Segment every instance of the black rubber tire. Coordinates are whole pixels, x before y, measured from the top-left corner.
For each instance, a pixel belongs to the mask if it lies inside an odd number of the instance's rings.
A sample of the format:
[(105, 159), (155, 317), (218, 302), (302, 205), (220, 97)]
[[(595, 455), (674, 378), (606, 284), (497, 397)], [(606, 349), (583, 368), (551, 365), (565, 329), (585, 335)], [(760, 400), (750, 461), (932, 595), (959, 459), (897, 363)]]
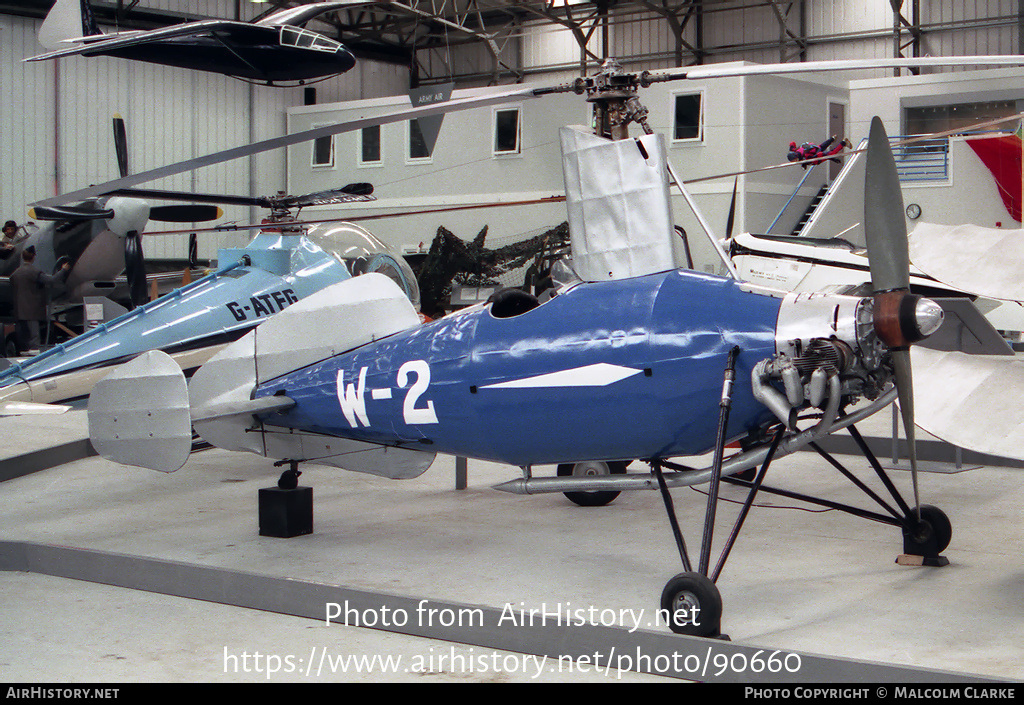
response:
[(684, 572), (676, 575), (668, 582), (663, 590), (660, 605), (663, 617), (669, 627), (674, 633), (702, 637), (716, 637), (720, 635), (722, 608), (722, 599), (716, 585), (704, 575), (693, 572)]
[[(625, 474), (629, 462), (615, 461), (606, 463), (594, 461), (591, 462), (570, 464), (561, 464), (557, 466), (557, 476), (566, 477), (576, 475), (588, 475)], [(620, 495), (620, 491), (571, 491), (563, 493), (569, 500), (580, 506), (590, 507), (607, 505)], [(604, 466), (603, 471), (599, 466)]]
[[(951, 523), (949, 519), (942, 510), (932, 505), (921, 504), (921, 519), (928, 524), (930, 528), (930, 532), (934, 533), (937, 552), (940, 553), (948, 547), (952, 537), (952, 530)], [(916, 518), (916, 514), (912, 508), (911, 516)]]

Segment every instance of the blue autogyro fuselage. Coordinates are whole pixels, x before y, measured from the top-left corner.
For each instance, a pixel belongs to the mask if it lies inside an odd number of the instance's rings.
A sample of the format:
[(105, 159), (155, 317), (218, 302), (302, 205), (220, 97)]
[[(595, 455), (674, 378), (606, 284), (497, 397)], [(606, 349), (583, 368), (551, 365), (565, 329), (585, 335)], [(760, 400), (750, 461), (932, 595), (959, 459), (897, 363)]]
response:
[[(710, 450), (715, 440), (724, 374), (730, 349), (738, 347), (729, 437), (741, 436), (773, 420), (773, 411), (755, 397), (751, 374), (759, 363), (797, 358), (809, 346), (800, 340), (790, 341), (790, 354), (777, 355), (776, 331), (784, 299), (753, 292), (732, 280), (684, 271), (673, 271), (626, 280), (577, 285), (530, 311), (504, 319), (494, 316), (490, 306), (469, 309), (358, 348), (272, 380), (256, 389), (256, 397), (283, 393), (296, 402), (288, 412), (264, 416), (263, 424), (389, 445), (397, 445), (524, 466), (584, 460), (609, 460), (696, 455)], [(841, 344), (836, 335), (839, 305), (819, 316), (820, 338)], [(786, 396), (781, 372), (769, 370), (762, 376), (793, 409), (805, 401)], [(848, 297), (830, 297), (847, 300), (855, 308), (865, 301)]]

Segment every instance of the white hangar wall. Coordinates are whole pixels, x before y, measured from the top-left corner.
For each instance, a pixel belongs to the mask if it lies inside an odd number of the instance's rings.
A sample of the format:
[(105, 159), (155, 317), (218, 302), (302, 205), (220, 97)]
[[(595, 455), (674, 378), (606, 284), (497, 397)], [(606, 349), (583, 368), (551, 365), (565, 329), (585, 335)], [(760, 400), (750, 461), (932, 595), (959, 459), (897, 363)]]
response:
[[(408, 156), (408, 122), (381, 125), (382, 160), (371, 166), (360, 163), (360, 135), (356, 131), (335, 136), (333, 165), (312, 166), (312, 147), (301, 145), (288, 149), (288, 191), (311, 192), (361, 180), (375, 184), (376, 203), (306, 209), (306, 217), (370, 218), (363, 224), (391, 245), (410, 251), (428, 246), (440, 225), (467, 241), (485, 225), (489, 227), (488, 244), (492, 247), (531, 235), (566, 220), (564, 203), (425, 213), (421, 211), (481, 204), (504, 204), (564, 195), (558, 129), (565, 125), (589, 125), (591, 108), (584, 98), (568, 92), (501, 106), (521, 109), (521, 151), (515, 155), (494, 155), (494, 106), (447, 114), (430, 159), (414, 160)], [(744, 77), (657, 84), (641, 91), (641, 100), (649, 110), (649, 124), (655, 132), (665, 135), (670, 160), (683, 181), (697, 180), (688, 186), (716, 236), (724, 236), (734, 180), (728, 178), (703, 179), (784, 162), (789, 140), (823, 139), (827, 134), (829, 100), (848, 101), (846, 87), (778, 77)], [(747, 177), (738, 185), (741, 196), (735, 229), (765, 227), (800, 180), (799, 168), (787, 168)], [(288, 131), (292, 133), (329, 123), (369, 117), (410, 104), (405, 97), (288, 109)], [(686, 230), (696, 266), (703, 271), (718, 271), (718, 260), (695, 216), (680, 195), (673, 196), (676, 223)], [(674, 106), (678, 95), (699, 96), (704, 111), (700, 139), (672, 139)], [(492, 89), (458, 90), (453, 97), (485, 93)], [(395, 217), (413, 210), (416, 216)], [(806, 191), (818, 190), (809, 181)]]
[[(115, 113), (124, 117), (128, 132), (130, 169), (136, 172), (285, 134), (285, 108), (303, 103), (303, 87), (280, 88), (254, 85), (220, 75), (105, 57), (68, 57), (57, 61), (24, 63), (22, 59), (45, 52), (36, 37), (41, 21), (0, 14), (0, 159), (6, 175), (0, 181), (0, 218), (27, 221), (27, 203), (118, 177), (110, 120)], [(273, 194), (285, 188), (285, 152), (270, 152), (141, 185), (147, 187), (249, 195)], [(407, 89), (407, 69), (364, 61), (348, 74), (315, 84), (318, 100), (344, 100), (391, 94)], [(153, 258), (187, 258), (187, 236), (150, 236), (143, 241), (146, 255)], [(210, 234), (200, 238), (199, 257), (213, 258), (220, 247), (241, 245), (249, 241), (250, 233)], [(234, 0), (190, 4), (188, 12), (213, 16), (234, 17)], [(263, 215), (241, 207), (225, 207), (226, 219), (246, 223)], [(181, 4), (172, 0), (154, 0), (146, 6), (180, 12)], [(147, 230), (183, 229), (182, 225), (151, 222)], [(244, 12), (256, 13), (249, 3), (240, 3)]]
[[(994, 69), (977, 71), (852, 81), (850, 85), (852, 130), (857, 137), (866, 137), (872, 117), (878, 114), (890, 135), (908, 135), (906, 112), (908, 108), (918, 108), (1000, 103), (993, 113), (1018, 114), (1024, 112), (1024, 87), (1020, 82), (1021, 69)], [(952, 225), (970, 223), (992, 228), (1018, 229), (1022, 223), (1013, 219), (1002, 202), (995, 180), (979, 158), (966, 144), (962, 136), (949, 139), (949, 153), (945, 173), (932, 180), (903, 180), (904, 203), (917, 203), (921, 209), (921, 220)], [(988, 127), (984, 131), (1016, 131), (1020, 125), (1017, 120)], [(984, 120), (982, 107), (977, 120)]]
[[(417, 161), (409, 157), (408, 121), (380, 126), (381, 162), (372, 165), (360, 164), (360, 132), (343, 133), (334, 138), (334, 165), (312, 167), (312, 147), (308, 144), (288, 148), (288, 191), (313, 192), (363, 180), (375, 185), (375, 203), (305, 209), (304, 217), (375, 217), (363, 225), (393, 246), (410, 250), (427, 247), (441, 224), (465, 240), (471, 240), (484, 225), (490, 226), (489, 246), (505, 236), (518, 236), (534, 229), (553, 226), (565, 220), (564, 203), (551, 206), (473, 210), (453, 214), (437, 213), (411, 217), (383, 217), (397, 213), (529, 200), (564, 194), (558, 151), (558, 126), (589, 123), (589, 108), (579, 97), (569, 94), (516, 102), (500, 107), (521, 109), (521, 153), (495, 156), (492, 149), (494, 107), (486, 107), (445, 115), (431, 158)], [(409, 99), (403, 96), (374, 100), (295, 107), (288, 109), (288, 132), (292, 133), (325, 124), (369, 117), (410, 106)], [(494, 89), (471, 89), (454, 93), (452, 98), (489, 92)]]
[[(666, 136), (670, 160), (691, 191), (715, 236), (724, 236), (736, 172), (779, 167), (739, 176), (735, 231), (765, 232), (805, 173), (798, 167), (785, 165), (788, 141), (822, 141), (832, 132), (857, 144), (867, 133), (871, 115), (881, 114), (891, 135), (901, 134), (901, 106), (1005, 96), (1024, 101), (1014, 68), (856, 81), (852, 90), (834, 74), (814, 80), (765, 76), (656, 84), (641, 91), (641, 101), (650, 109), (650, 126)], [(318, 209), (318, 217), (372, 218), (364, 224), (390, 244), (409, 250), (427, 246), (441, 224), (467, 241), (487, 224), (492, 247), (564, 221), (564, 204), (418, 214), (414, 217), (394, 218), (394, 213), (538, 199), (564, 193), (557, 133), (560, 125), (589, 123), (589, 107), (581, 97), (565, 94), (521, 102), (522, 146), (520, 154), (496, 156), (492, 151), (494, 107), (448, 114), (430, 160), (409, 160), (407, 122), (381, 126), (382, 161), (372, 166), (360, 165), (358, 133), (337, 136), (334, 162), (329, 168), (312, 166), (310, 145), (289, 149), (289, 191), (296, 192), (334, 188), (352, 181), (372, 181), (379, 201), (372, 204)], [(950, 176), (943, 184), (904, 182), (904, 189), (922, 204), (940, 203), (948, 212), (942, 222), (974, 222), (966, 207), (981, 202), (944, 193), (938, 187), (978, 182), (979, 169), (957, 172), (957, 161), (964, 162), (963, 150), (953, 151)], [(407, 104), (406, 98), (289, 108), (289, 132), (331, 122), (365, 117)], [(716, 271), (719, 263), (698, 222), (681, 197), (673, 196), (675, 222), (687, 231), (697, 270)], [(695, 140), (672, 140), (673, 103), (679, 94), (698, 94), (703, 108), (703, 135)], [(828, 175), (824, 167), (816, 167), (772, 232), (789, 232)], [(1008, 218), (990, 215), (1004, 209), (995, 199), (980, 224), (1015, 227)], [(839, 106), (846, 119), (830, 124), (834, 106)]]

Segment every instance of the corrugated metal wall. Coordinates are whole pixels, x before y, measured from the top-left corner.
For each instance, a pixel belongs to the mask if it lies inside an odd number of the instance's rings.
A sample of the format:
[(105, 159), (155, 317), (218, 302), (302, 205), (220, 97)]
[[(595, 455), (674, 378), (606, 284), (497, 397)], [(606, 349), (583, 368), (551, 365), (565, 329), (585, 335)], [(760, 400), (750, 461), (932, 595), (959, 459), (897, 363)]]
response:
[[(924, 32), (920, 54), (924, 55), (1014, 54), (1019, 52), (1018, 0), (929, 0), (920, 3), (921, 16), (917, 18)], [(808, 60), (889, 57), (894, 53), (893, 14), (889, 0), (870, 0), (866, 2), (822, 2), (806, 0), (805, 16)], [(705, 63), (741, 60), (768, 63), (790, 60), (797, 48), (791, 41), (780, 50), (783, 29), (774, 10), (768, 4), (731, 0), (707, 4), (703, 17), (703, 49), (707, 54)], [(640, 68), (663, 68), (675, 65), (676, 39), (667, 21), (634, 3), (626, 3), (612, 13), (609, 54)], [(542, 71), (579, 60), (579, 46), (569, 30), (542, 23), (524, 25), (522, 60), (526, 71)], [(800, 34), (800, 2), (780, 3), (780, 12), (786, 12), (786, 28), (796, 34)], [(698, 45), (696, 16), (688, 19), (681, 39), (693, 47)], [(848, 76), (853, 79), (889, 75), (893, 72), (880, 70)], [(600, 32), (594, 34), (591, 50), (600, 55)], [(691, 63), (694, 55), (684, 50), (684, 63)], [(905, 29), (900, 44), (911, 41)], [(910, 1), (902, 12), (910, 19)]]
[[(0, 180), (0, 219), (27, 220), (26, 205), (43, 198), (118, 177), (111, 123), (115, 112), (125, 117), (129, 139), (129, 167), (135, 172), (285, 134), (285, 108), (303, 103), (304, 92), (302, 87), (280, 88), (255, 85), (215, 74), (104, 57), (70, 57), (53, 62), (22, 63), (22, 59), (45, 51), (36, 40), (40, 21), (0, 14), (0, 158), (4, 166), (4, 178)], [(285, 188), (285, 154), (279, 150), (142, 185), (148, 187), (250, 195), (272, 194)], [(407, 68), (366, 62), (348, 74), (315, 84), (319, 103), (395, 94), (408, 86)], [(147, 237), (143, 243), (148, 258), (187, 257), (187, 235)], [(248, 232), (202, 236), (199, 253), (201, 258), (214, 257), (219, 247), (242, 245), (251, 238)], [(189, 12), (233, 18), (233, 0), (212, 0), (208, 3), (189, 3)], [(226, 219), (247, 223), (263, 214), (239, 207), (225, 207)], [(180, 12), (182, 3), (171, 0), (151, 0), (146, 6)], [(180, 225), (151, 223), (148, 230), (179, 229)], [(243, 11), (252, 13), (249, 3), (242, 3)]]

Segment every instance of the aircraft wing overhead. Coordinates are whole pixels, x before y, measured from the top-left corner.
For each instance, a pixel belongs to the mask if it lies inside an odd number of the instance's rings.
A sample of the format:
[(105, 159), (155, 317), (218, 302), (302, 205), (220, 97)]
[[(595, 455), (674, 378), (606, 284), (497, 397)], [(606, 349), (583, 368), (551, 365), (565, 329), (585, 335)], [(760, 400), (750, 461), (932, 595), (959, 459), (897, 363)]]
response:
[(366, 0), (345, 0), (338, 2), (324, 2), (307, 4), (292, 8), (286, 8), (272, 13), (254, 23), (258, 25), (274, 26), (289, 25), (300, 25), (323, 13), (347, 7), (355, 7), (363, 5), (390, 4), (370, 2)]
[(910, 259), (918, 269), (937, 280), (958, 290), (997, 300), (1020, 301), (1024, 299), (1024, 261), (1012, 255), (1018, 250), (1024, 230), (993, 229), (969, 224), (953, 226), (921, 222), (915, 227), (909, 238)]
[(207, 35), (215, 31), (226, 32), (253, 31), (253, 24), (226, 20), (203, 20), (150, 31), (128, 34), (106, 35), (83, 45), (54, 51), (24, 59), (25, 62), (40, 61), (74, 55), (86, 55), (111, 51), (162, 40)]
[(931, 435), (965, 449), (996, 456), (1024, 460), (1024, 417), (1004, 411), (1017, 405), (1024, 394), (1024, 361), (1016, 356), (969, 355), (959, 352), (942, 352), (916, 346), (912, 350), (916, 404), (916, 424)]

